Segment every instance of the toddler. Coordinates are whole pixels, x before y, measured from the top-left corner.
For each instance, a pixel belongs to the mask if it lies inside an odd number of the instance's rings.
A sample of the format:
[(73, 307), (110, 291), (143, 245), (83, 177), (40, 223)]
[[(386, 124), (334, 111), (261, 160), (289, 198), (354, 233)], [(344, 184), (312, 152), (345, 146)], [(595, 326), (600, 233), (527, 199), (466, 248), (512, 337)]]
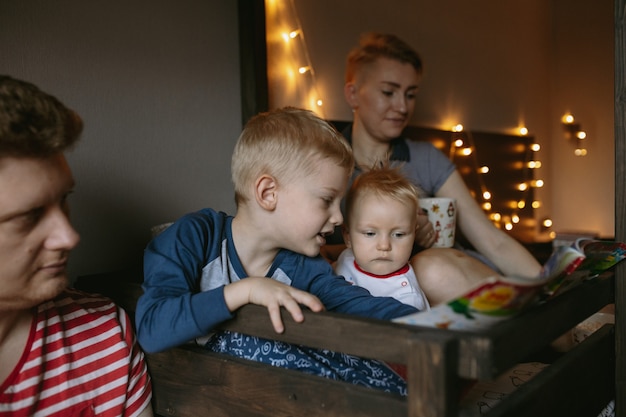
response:
[(359, 175), (355, 180), (346, 197), (346, 220), (343, 230), (344, 240), (347, 247), (340, 255), (335, 265), (335, 272), (343, 276), (347, 281), (367, 289), (372, 295), (393, 297), (420, 310), (429, 309), (429, 304), (419, 285), (412, 267), (409, 262), (415, 239), (419, 206), (418, 192), (412, 183), (396, 169), (384, 167), (376, 167)]

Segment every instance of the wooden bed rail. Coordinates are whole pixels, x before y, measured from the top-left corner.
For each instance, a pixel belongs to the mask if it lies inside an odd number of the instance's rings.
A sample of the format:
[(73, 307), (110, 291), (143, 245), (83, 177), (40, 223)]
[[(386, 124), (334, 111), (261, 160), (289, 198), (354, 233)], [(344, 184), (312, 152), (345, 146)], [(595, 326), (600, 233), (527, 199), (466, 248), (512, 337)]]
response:
[[(155, 413), (162, 416), (377, 416), (444, 417), (464, 415), (459, 408), (459, 393), (469, 379), (489, 380), (529, 357), (563, 333), (613, 300), (614, 277), (610, 273), (589, 282), (486, 332), (478, 333), (458, 332), (404, 325), (331, 313), (313, 313), (305, 310), (305, 323), (296, 323), (284, 312), (285, 333), (275, 334), (265, 307), (250, 305), (240, 308), (235, 319), (225, 323), (221, 328), (248, 334), (407, 365), (409, 397), (405, 398), (358, 386), (210, 352), (191, 344), (146, 356), (153, 381)], [(498, 416), (544, 416), (573, 415), (571, 411), (590, 410), (590, 414), (574, 413), (595, 417), (614, 394), (614, 334), (612, 326), (607, 326), (552, 364), (488, 414)], [(125, 275), (107, 275), (81, 278), (76, 286), (84, 290), (102, 293), (112, 298), (132, 314), (141, 290), (140, 283), (129, 281)]]

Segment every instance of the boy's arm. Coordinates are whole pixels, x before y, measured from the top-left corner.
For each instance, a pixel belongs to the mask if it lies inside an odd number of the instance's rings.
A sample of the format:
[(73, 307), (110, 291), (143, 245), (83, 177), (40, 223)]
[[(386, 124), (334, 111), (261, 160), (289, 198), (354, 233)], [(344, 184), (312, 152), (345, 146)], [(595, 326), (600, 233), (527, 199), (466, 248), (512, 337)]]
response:
[(379, 319), (388, 320), (414, 313), (419, 311), (414, 307), (403, 303), (391, 297), (379, 297), (373, 296), (365, 289), (356, 285), (352, 285), (340, 277), (339, 279), (343, 282), (341, 286), (337, 285), (333, 285), (326, 289), (325, 295), (320, 297), (327, 307), (329, 311)]
[[(139, 298), (136, 310), (136, 326), (138, 339), (143, 349), (149, 353), (161, 351), (190, 341), (207, 333), (218, 324), (233, 317), (224, 299), (224, 286), (217, 281), (213, 288), (207, 291), (200, 291), (200, 279), (207, 259), (214, 255), (209, 248), (220, 244), (210, 245), (208, 241), (211, 229), (220, 229), (202, 217), (195, 217), (174, 224), (151, 242), (146, 249), (144, 255), (144, 294)], [(228, 276), (219, 277), (224, 284), (228, 283)]]
[[(310, 260), (305, 270), (293, 275), (295, 279), (293, 285), (317, 296), (329, 311), (387, 320), (417, 312), (418, 310), (412, 306), (403, 303), (391, 297), (374, 297), (366, 289), (350, 283), (335, 274), (331, 266), (321, 257)], [(310, 279), (301, 279), (308, 276)]]

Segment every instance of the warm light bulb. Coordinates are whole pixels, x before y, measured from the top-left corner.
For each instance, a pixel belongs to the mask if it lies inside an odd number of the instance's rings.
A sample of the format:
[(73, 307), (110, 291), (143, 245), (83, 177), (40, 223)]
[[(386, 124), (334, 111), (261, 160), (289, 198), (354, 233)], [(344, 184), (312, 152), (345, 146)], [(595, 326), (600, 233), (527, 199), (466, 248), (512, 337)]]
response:
[(544, 181), (540, 179), (536, 180), (533, 180), (531, 183), (531, 184), (533, 187), (540, 188), (544, 186)]
[(456, 124), (456, 125), (452, 127), (452, 131), (455, 132), (459, 132), (463, 131), (463, 125), (461, 124)]
[(530, 145), (530, 149), (535, 152), (540, 150), (540, 145), (536, 143), (534, 143)]
[(492, 220), (496, 221), (500, 221), (501, 219), (501, 214), (499, 213), (493, 213), (491, 217)]
[(531, 205), (532, 205), (532, 208), (536, 209), (540, 207), (541, 207), (541, 203), (539, 201), (535, 200), (536, 201), (533, 201)]
[(459, 147), (463, 146), (464, 143), (462, 139), (456, 139), (454, 143), (455, 147)]
[(574, 122), (574, 118), (573, 115), (569, 114), (565, 114), (562, 118), (562, 123), (568, 124), (572, 124)]
[(484, 202), (482, 206), (484, 210), (488, 211), (491, 210), (492, 206), (493, 205), (489, 202)]
[(513, 216), (512, 214), (511, 221), (515, 224), (519, 223), (520, 219), (520, 217), (516, 214), (514, 214)]
[(542, 164), (541, 163), (540, 161), (529, 161), (527, 164), (528, 168), (535, 169), (540, 168)]
[(520, 127), (519, 130), (520, 135), (524, 136), (528, 134), (528, 129), (525, 127)]
[(576, 137), (581, 140), (585, 139), (586, 137), (586, 132), (582, 131), (578, 131), (576, 134)]
[(547, 228), (552, 227), (553, 223), (551, 219), (547, 218), (543, 220), (542, 225)]
[(521, 200), (517, 202), (517, 206), (519, 209), (523, 209), (524, 208), (526, 203), (525, 202), (524, 200)]
[(461, 151), (464, 156), (468, 156), (472, 154), (472, 149), (470, 147), (466, 147), (465, 149), (464, 147), (462, 151)]
[(306, 66), (305, 66), (298, 68), (298, 72), (301, 74), (304, 74), (310, 70), (310, 67)]
[(587, 150), (583, 148), (579, 148), (574, 150), (574, 154), (577, 156), (586, 156), (587, 154)]
[(489, 172), (489, 167), (487, 166), (482, 166), (482, 167), (478, 169), (480, 170), (478, 172), (482, 174), (485, 174)]
[(491, 193), (488, 191), (484, 191), (482, 195), (485, 200), (490, 200), (491, 198)]
[(299, 30), (295, 30), (288, 33), (287, 32), (283, 32), (281, 35), (285, 42), (289, 42), (292, 39), (296, 38), (299, 34)]
[(520, 183), (517, 188), (519, 189), (517, 190), (524, 191), (528, 189), (528, 184), (526, 183)]
[(320, 99), (319, 98), (316, 102), (317, 106), (321, 106), (320, 107), (323, 105), (323, 101)]
[(505, 223), (505, 229), (510, 231), (511, 230), (513, 229), (513, 224), (509, 222)]

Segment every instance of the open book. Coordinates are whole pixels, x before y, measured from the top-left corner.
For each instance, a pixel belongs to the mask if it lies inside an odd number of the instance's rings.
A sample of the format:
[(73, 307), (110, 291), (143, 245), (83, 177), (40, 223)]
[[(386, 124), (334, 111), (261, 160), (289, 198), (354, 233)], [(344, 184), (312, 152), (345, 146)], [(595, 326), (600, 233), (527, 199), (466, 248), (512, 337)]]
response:
[(532, 305), (543, 302), (568, 290), (588, 279), (592, 279), (621, 261), (626, 257), (626, 244), (621, 242), (605, 241), (580, 238), (570, 245), (557, 247), (543, 266), (539, 276), (535, 278), (505, 277), (493, 277), (489, 278), (459, 297), (436, 306), (429, 310), (394, 319), (394, 322), (432, 327), (461, 330), (478, 330), (487, 328), (518, 313)]

